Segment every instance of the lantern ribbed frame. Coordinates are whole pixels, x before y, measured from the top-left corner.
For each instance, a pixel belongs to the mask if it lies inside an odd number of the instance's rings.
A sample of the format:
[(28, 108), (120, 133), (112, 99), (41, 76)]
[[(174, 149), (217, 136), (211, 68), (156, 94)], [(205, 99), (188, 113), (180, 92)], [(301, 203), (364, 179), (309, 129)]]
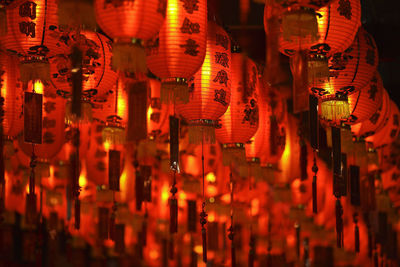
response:
[(383, 100), (383, 83), (380, 76), (377, 71), (374, 76), (370, 79), (370, 83), (365, 87), (361, 90), (355, 94), (353, 94), (348, 97), (348, 101), (350, 109), (350, 118), (344, 123), (351, 125), (358, 123), (363, 122), (367, 120), (377, 111)]
[(371, 117), (363, 122), (351, 126), (351, 130), (353, 134), (357, 137), (367, 137), (372, 135), (381, 130), (386, 124), (390, 111), (390, 98), (386, 90), (383, 87), (382, 102), (379, 107)]
[[(50, 57), (59, 54), (63, 54), (67, 52), (72, 41), (68, 38), (69, 32), (60, 28), (58, 24), (57, 7), (57, 0), (32, 0), (28, 1), (22, 0), (17, 0), (6, 7), (7, 25), (7, 34), (1, 38), (0, 42), (4, 48), (10, 51), (15, 52), (19, 55), (25, 57)], [(21, 11), (25, 16), (20, 16)], [(32, 12), (34, 10), (37, 12)]]
[(368, 84), (376, 71), (378, 64), (378, 53), (376, 44), (372, 36), (362, 28), (360, 28), (351, 46), (344, 51), (345, 52), (336, 53), (329, 58), (329, 63), (328, 63), (330, 75), (329, 80), (322, 79), (322, 81), (315, 80), (310, 82), (310, 91), (318, 97), (323, 97), (327, 95), (338, 93), (348, 95), (356, 93)]
[[(208, 30), (207, 49), (205, 59), (199, 71), (193, 77), (189, 79), (189, 103), (181, 103), (175, 104), (176, 112), (189, 122), (189, 127), (202, 126), (208, 126), (214, 128), (218, 119), (225, 113), (230, 103), (231, 87), (231, 74), (230, 70), (231, 62), (231, 49), (229, 36), (223, 29), (214, 22), (208, 21)], [(217, 62), (217, 57), (222, 54), (226, 55), (227, 60), (222, 63)]]
[[(74, 37), (79, 40), (78, 43), (83, 52), (83, 74), (82, 91), (83, 99), (97, 101), (101, 102), (107, 99), (108, 95), (113, 93), (112, 89), (116, 82), (117, 78), (117, 73), (111, 68), (112, 46), (112, 41), (105, 36), (99, 33), (90, 31), (82, 31), (80, 35)], [(50, 60), (50, 64), (51, 82), (57, 93), (63, 97), (68, 98), (72, 97), (71, 63), (69, 57), (71, 55), (58, 55), (51, 59)]]
[(164, 21), (165, 14), (166, 0), (137, 0), (133, 1), (125, 0), (115, 3), (104, 0), (94, 0), (94, 6), (96, 15), (96, 19), (101, 29), (109, 36), (114, 39), (124, 38), (129, 39), (135, 38), (145, 40), (152, 38), (153, 36), (157, 34)]
[[(196, 5), (198, 10), (193, 10), (189, 7), (185, 6), (185, 1), (175, 0), (167, 0), (166, 18), (164, 23), (160, 30), (159, 34), (146, 43), (146, 56), (147, 66), (151, 72), (161, 79), (176, 78), (190, 78), (201, 66), (205, 57), (206, 47), (207, 19), (207, 0), (199, 0)], [(184, 23), (191, 23), (192, 27), (187, 27), (183, 30)], [(196, 50), (198, 53), (191, 53)], [(195, 49), (191, 49), (194, 45)]]
[[(316, 10), (318, 27), (318, 39), (314, 42), (309, 35), (304, 38), (295, 38), (290, 41), (284, 40), (282, 34), (281, 34), (279, 42), (279, 48), (280, 52), (289, 56), (293, 55), (295, 51), (306, 50), (315, 50), (314, 46), (325, 44), (329, 46), (329, 51), (323, 51), (331, 54), (342, 51), (351, 45), (353, 39), (356, 34), (358, 29), (361, 24), (361, 6), (359, 0), (336, 0), (329, 5)], [(269, 5), (266, 4), (264, 14), (264, 25), (266, 29), (268, 17), (271, 11)], [(350, 13), (348, 7), (350, 6), (351, 8)], [(309, 8), (305, 4), (303, 7)]]
[(370, 136), (365, 139), (367, 142), (371, 142), (375, 148), (378, 148), (389, 144), (395, 141), (397, 138), (399, 134), (400, 130), (400, 112), (395, 102), (391, 101), (390, 102), (390, 112), (385, 126), (374, 134), (375, 135)]

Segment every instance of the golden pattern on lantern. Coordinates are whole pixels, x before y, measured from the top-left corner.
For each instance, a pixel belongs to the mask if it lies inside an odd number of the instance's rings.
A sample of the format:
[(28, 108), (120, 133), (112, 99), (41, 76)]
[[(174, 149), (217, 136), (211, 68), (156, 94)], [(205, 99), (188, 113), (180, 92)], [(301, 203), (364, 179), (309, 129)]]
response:
[(1, 95), (4, 99), (4, 104), (3, 108), (4, 112), (3, 133), (6, 137), (12, 138), (19, 134), (23, 129), (23, 116), (22, 112), (23, 96), (22, 84), (18, 80), (19, 75), (18, 64), (18, 59), (14, 56), (8, 55), (0, 52), (0, 81)]
[[(113, 93), (112, 88), (115, 84), (117, 77), (117, 73), (111, 69), (112, 45), (112, 41), (100, 33), (88, 31), (83, 31), (71, 36), (83, 54), (82, 75), (82, 100), (104, 102), (108, 95)], [(70, 58), (72, 54), (65, 54), (63, 55), (58, 55), (50, 59), (50, 64), (51, 82), (55, 89), (57, 94), (65, 98), (70, 98), (72, 95), (72, 74)]]
[(142, 44), (142, 40), (148, 40), (157, 34), (161, 27), (164, 21), (167, 4), (167, 0), (137, 0), (133, 2), (128, 0), (120, 1), (95, 0), (94, 3), (97, 20), (101, 28), (106, 34), (114, 39), (115, 43), (113, 50), (113, 58), (112, 63), (114, 68), (124, 71), (136, 72), (137, 71), (146, 72), (145, 57), (145, 53)]
[(245, 154), (244, 145), (257, 131), (259, 124), (259, 111), (256, 88), (259, 84), (257, 67), (252, 60), (240, 53), (232, 52), (231, 73), (231, 103), (224, 115), (220, 117), (220, 125), (216, 130), (216, 138), (223, 146), (223, 160), (225, 165), (230, 164), (235, 158), (245, 162)]
[(187, 79), (191, 77), (201, 66), (205, 57), (206, 47), (207, 21), (207, 0), (201, 0), (191, 1), (189, 0), (167, 0), (166, 19), (158, 35), (154, 37), (146, 43), (146, 59), (149, 70), (158, 77), (162, 79), (161, 98), (163, 102), (170, 102), (172, 99), (172, 94), (174, 94), (174, 98), (183, 102), (187, 102), (189, 98), (189, 93), (187, 85)]
[(189, 103), (177, 103), (175, 107), (177, 113), (189, 122), (189, 143), (199, 144), (203, 141), (207, 143), (215, 143), (215, 128), (218, 118), (224, 114), (230, 104), (231, 84), (232, 79), (230, 70), (231, 62), (231, 47), (229, 37), (222, 27), (218, 26), (215, 22), (208, 21), (208, 30), (207, 49), (205, 59), (199, 71), (193, 77), (189, 79)]

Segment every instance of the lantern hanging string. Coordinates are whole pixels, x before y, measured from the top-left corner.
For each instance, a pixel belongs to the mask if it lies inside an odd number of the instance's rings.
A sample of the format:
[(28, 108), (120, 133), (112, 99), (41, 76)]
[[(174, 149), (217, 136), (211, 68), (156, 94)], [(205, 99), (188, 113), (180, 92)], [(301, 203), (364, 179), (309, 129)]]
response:
[(200, 222), (202, 229), (201, 228), (202, 235), (203, 255), (203, 262), (207, 263), (207, 234), (206, 230), (205, 225), (207, 222), (207, 218), (208, 214), (205, 211), (206, 200), (205, 197), (205, 168), (204, 163), (205, 165), (204, 154), (204, 132), (202, 132), (202, 141), (201, 145), (202, 155), (201, 160), (202, 158), (202, 183), (203, 197), (202, 210), (200, 214)]
[(232, 162), (230, 165), (230, 198), (231, 204), (230, 202), (231, 208), (230, 214), (231, 220), (231, 225), (228, 230), (229, 234), (228, 233), (228, 237), (231, 241), (231, 265), (232, 267), (236, 267), (236, 261), (234, 239), (234, 231), (233, 212), (233, 204), (234, 200), (233, 195), (234, 185), (232, 175)]

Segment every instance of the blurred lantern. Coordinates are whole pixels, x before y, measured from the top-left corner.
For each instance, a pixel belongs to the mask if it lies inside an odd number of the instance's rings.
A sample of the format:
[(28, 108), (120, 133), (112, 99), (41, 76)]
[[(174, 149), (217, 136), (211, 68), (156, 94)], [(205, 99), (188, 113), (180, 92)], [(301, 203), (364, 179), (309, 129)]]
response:
[(386, 124), (381, 130), (377, 131), (374, 135), (370, 136), (365, 139), (368, 142), (372, 142), (374, 147), (377, 148), (390, 144), (395, 141), (398, 135), (399, 135), (400, 127), (400, 121), (399, 123), (400, 115), (399, 110), (395, 102), (391, 101), (390, 102), (390, 110), (387, 123)]
[(232, 52), (231, 75), (232, 82), (231, 85), (231, 103), (224, 115), (220, 119), (220, 125), (216, 130), (216, 135), (217, 139), (223, 146), (223, 159), (224, 165), (229, 165), (235, 158), (242, 162), (245, 162), (245, 152), (244, 145), (257, 131), (259, 124), (259, 112), (257, 91), (256, 89), (259, 85), (257, 68), (253, 61), (240, 53)]
[[(60, 151), (65, 142), (65, 100), (57, 96), (48, 89), (40, 82), (36, 81), (33, 85), (29, 82), (28, 88), (32, 88), (34, 86), (36, 93), (43, 94), (42, 127), (42, 143), (35, 145), (35, 153), (38, 159), (46, 161), (53, 159)], [(32, 144), (25, 143), (23, 135), (21, 135), (19, 139), (19, 146), (27, 156), (32, 156)]]
[(4, 112), (3, 133), (3, 136), (13, 138), (23, 130), (23, 116), (22, 111), (23, 95), (22, 84), (18, 80), (19, 75), (18, 64), (18, 60), (15, 56), (11, 56), (0, 52), (0, 81), (1, 95), (4, 99), (4, 104), (3, 108)]
[(20, 70), (21, 76), (20, 78), (22, 82), (27, 82), (31, 80), (39, 80), (46, 81), (50, 80), (49, 71), (48, 58), (58, 54), (63, 54), (68, 51), (71, 40), (68, 33), (58, 26), (57, 11), (57, 1), (53, 0), (33, 0), (31, 1), (19, 0), (14, 2), (6, 7), (7, 25), (7, 34), (1, 38), (0, 42), (4, 48), (18, 55), (21, 59)]
[[(100, 33), (88, 31), (83, 31), (80, 33), (71, 36), (83, 54), (82, 67), (82, 101), (91, 101), (104, 102), (109, 94), (113, 93), (112, 89), (115, 84), (117, 77), (116, 72), (111, 69), (112, 45), (112, 41)], [(58, 55), (50, 59), (51, 82), (56, 90), (57, 94), (65, 98), (72, 98), (72, 80), (71, 57), (74, 55), (70, 53), (66, 55)]]
[(167, 4), (167, 0), (142, 0), (132, 1), (128, 0), (118, 1), (95, 0), (95, 6), (97, 21), (102, 30), (109, 36), (114, 39), (113, 56), (112, 62), (113, 68), (124, 71), (134, 72), (138, 71), (146, 73), (146, 60), (142, 40), (148, 40), (158, 33), (164, 21)]
[(102, 130), (103, 132), (104, 125), (98, 122), (94, 121), (91, 125), (91, 131), (90, 144), (89, 149), (87, 155), (87, 179), (92, 182), (99, 186), (108, 184), (108, 156), (107, 151), (110, 145), (103, 143)]
[(380, 75), (376, 72), (374, 76), (370, 80), (368, 85), (358, 92), (349, 96), (348, 99), (349, 104), (350, 114), (349, 118), (345, 122), (346, 124), (353, 125), (367, 120), (377, 111), (383, 100), (383, 84)]
[(387, 91), (383, 88), (382, 102), (379, 108), (371, 115), (369, 119), (364, 121), (365, 122), (355, 124), (351, 126), (351, 130), (353, 134), (357, 137), (365, 137), (370, 136), (381, 130), (387, 122), (390, 110), (390, 99)]
[[(170, 102), (172, 91), (174, 94), (174, 99), (178, 99), (183, 102), (187, 102), (189, 98), (189, 90), (187, 86), (187, 79), (191, 77), (202, 65), (205, 55), (206, 50), (207, 18), (207, 0), (186, 1), (188, 0), (181, 1), (175, 0), (167, 2), (166, 19), (158, 35), (147, 42), (146, 47), (147, 65), (151, 72), (162, 79), (161, 98), (163, 102)], [(216, 59), (220, 61), (226, 61), (227, 55), (222, 54)]]
[[(214, 22), (209, 21), (207, 35), (207, 49), (205, 59), (200, 69), (193, 77), (189, 79), (189, 102), (185, 104), (177, 103), (175, 108), (177, 113), (189, 122), (189, 143), (198, 144), (202, 142), (211, 143), (215, 143), (215, 128), (217, 124), (218, 118), (222, 116), (228, 108), (230, 101), (230, 88), (232, 79), (230, 70), (231, 62), (231, 49), (229, 36), (223, 29)], [(217, 60), (222, 55), (224, 55), (225, 61)]]
[(87, 29), (95, 30), (97, 26), (96, 21), (95, 14), (93, 6), (93, 0), (82, 0), (78, 1), (72, 0), (58, 0), (58, 18), (59, 24), (65, 27), (70, 27), (78, 30), (83, 29), (89, 30)]

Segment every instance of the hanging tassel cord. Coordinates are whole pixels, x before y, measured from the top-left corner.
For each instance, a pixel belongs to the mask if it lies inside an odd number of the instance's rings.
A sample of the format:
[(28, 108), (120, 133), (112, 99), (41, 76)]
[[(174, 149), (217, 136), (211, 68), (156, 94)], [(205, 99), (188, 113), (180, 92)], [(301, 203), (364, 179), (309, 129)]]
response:
[(79, 230), (80, 228), (80, 200), (79, 198), (81, 190), (79, 183), (80, 165), (79, 156), (80, 136), (79, 125), (78, 123), (75, 129), (75, 135), (73, 141), (73, 145), (75, 148), (75, 155), (76, 155), (73, 160), (74, 160), (74, 172), (73, 176), (74, 182), (73, 180), (74, 186), (74, 190), (75, 212), (75, 229)]
[(248, 266), (250, 267), (254, 267), (255, 255), (256, 252), (255, 247), (255, 237), (254, 235), (252, 225), (250, 228), (250, 234), (249, 247), (250, 247), (249, 251)]
[(170, 192), (172, 195), (170, 199), (170, 233), (175, 233), (177, 232), (178, 224), (177, 219), (178, 221), (178, 211), (176, 195), (177, 191), (178, 191), (176, 185), (176, 170), (174, 170), (173, 181), (173, 183)]
[(113, 191), (113, 202), (112, 211), (110, 217), (109, 232), (109, 236), (111, 240), (115, 241), (115, 232), (116, 218), (117, 206), (117, 202), (115, 200), (115, 191)]
[(360, 252), (360, 238), (359, 233), (358, 218), (358, 214), (356, 213), (353, 214), (353, 219), (355, 226), (354, 235), (355, 233), (355, 252), (358, 253)]
[(202, 210), (200, 214), (200, 219), (202, 238), (203, 258), (203, 262), (207, 263), (207, 230), (205, 226), (207, 223), (207, 218), (208, 214), (205, 211), (206, 200), (205, 197), (205, 166), (204, 161), (205, 163), (204, 156), (204, 136), (202, 136), (202, 141), (201, 145), (202, 151), (202, 187), (203, 193), (202, 191), (203, 197)]
[(32, 144), (32, 152), (31, 156), (30, 165), (31, 170), (29, 180), (29, 194), (31, 195), (35, 195), (35, 169), (37, 165), (37, 157), (35, 153), (35, 144)]
[(230, 167), (230, 193), (231, 209), (230, 214), (231, 224), (228, 230), (229, 234), (228, 235), (229, 240), (231, 240), (231, 265), (232, 267), (236, 267), (236, 256), (234, 240), (234, 230), (233, 211), (233, 204), (234, 200), (233, 195), (234, 185), (232, 175), (232, 164)]
[(336, 204), (336, 223), (337, 241), (337, 246), (338, 248), (342, 248), (344, 246), (343, 239), (343, 217), (342, 219), (343, 212), (343, 208), (340, 201), (340, 197), (337, 197)]
[(312, 186), (312, 193), (313, 209), (313, 213), (316, 214), (318, 213), (317, 200), (317, 178), (318, 168), (316, 158), (316, 154), (317, 152), (318, 151), (314, 150), (314, 157), (313, 161), (312, 172), (314, 173), (313, 177)]

